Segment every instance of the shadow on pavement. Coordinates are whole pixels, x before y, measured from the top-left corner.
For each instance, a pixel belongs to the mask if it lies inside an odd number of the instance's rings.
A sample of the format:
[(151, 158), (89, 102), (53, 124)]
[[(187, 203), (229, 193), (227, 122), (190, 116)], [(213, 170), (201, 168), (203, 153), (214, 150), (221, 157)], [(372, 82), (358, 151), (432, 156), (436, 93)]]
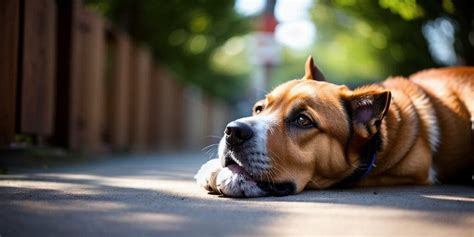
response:
[[(297, 223), (330, 223), (323, 225), (328, 228), (338, 222), (333, 218), (372, 218), (376, 221), (398, 221), (402, 218), (415, 222), (431, 222), (457, 228), (470, 225), (474, 212), (474, 188), (465, 186), (452, 186), (373, 188), (313, 191), (309, 190), (297, 195), (282, 197), (271, 197), (244, 199), (221, 198), (215, 195), (208, 195), (196, 185), (192, 177), (204, 159), (195, 159), (177, 157), (150, 159), (129, 159), (99, 162), (75, 167), (53, 169), (46, 172), (38, 171), (0, 176), (0, 235), (10, 236), (47, 234), (52, 235), (86, 235), (129, 236), (145, 235), (154, 236), (210, 236), (263, 235), (266, 227), (271, 226), (271, 229), (299, 228)], [(384, 218), (377, 219), (377, 212), (385, 213)]]
[[(132, 188), (123, 188), (97, 184), (92, 180), (50, 179), (44, 177), (39, 179), (26, 179), (22, 181), (37, 180), (51, 182), (58, 184), (67, 184), (64, 188), (69, 190), (62, 190), (60, 185), (53, 190), (29, 187), (0, 187), (1, 210), (0, 219), (0, 233), (7, 236), (28, 235), (37, 233), (60, 234), (94, 234), (103, 233), (107, 235), (121, 236), (152, 235), (157, 233), (167, 236), (187, 236), (194, 232), (198, 235), (201, 230), (208, 234), (213, 233), (212, 229), (218, 229), (218, 236), (224, 236), (258, 234), (253, 227), (264, 225), (265, 221), (277, 216), (278, 212), (254, 207), (248, 208), (235, 202), (227, 206), (225, 199), (219, 198), (213, 201), (170, 194), (162, 191)], [(223, 227), (228, 231), (222, 232)]]

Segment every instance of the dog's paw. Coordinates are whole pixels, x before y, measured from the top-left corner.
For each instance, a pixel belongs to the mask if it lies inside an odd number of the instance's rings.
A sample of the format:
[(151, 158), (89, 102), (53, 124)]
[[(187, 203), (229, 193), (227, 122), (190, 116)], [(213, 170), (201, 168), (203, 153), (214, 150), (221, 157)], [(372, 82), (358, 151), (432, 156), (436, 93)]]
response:
[(221, 193), (226, 196), (233, 197), (255, 197), (264, 196), (268, 194), (258, 187), (257, 183), (250, 177), (244, 172), (241, 172), (241, 168), (235, 165), (223, 168), (222, 169), (217, 176), (216, 181), (217, 190)]
[(267, 195), (267, 192), (263, 191), (257, 184), (243, 169), (236, 165), (232, 165), (228, 167), (223, 168), (219, 159), (212, 159), (205, 163), (200, 169), (194, 177), (199, 185), (210, 192), (220, 193), (226, 196), (233, 197), (258, 197)]
[(212, 192), (218, 192), (216, 185), (216, 178), (220, 171), (221, 171), (222, 167), (219, 159), (212, 159), (207, 162), (203, 165), (201, 167), (194, 177), (199, 185), (205, 189)]

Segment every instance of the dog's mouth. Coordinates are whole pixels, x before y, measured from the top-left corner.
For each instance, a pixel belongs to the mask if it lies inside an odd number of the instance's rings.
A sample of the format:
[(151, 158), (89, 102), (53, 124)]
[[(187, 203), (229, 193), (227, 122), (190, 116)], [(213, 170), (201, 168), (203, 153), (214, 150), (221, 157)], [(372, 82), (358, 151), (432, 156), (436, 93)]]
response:
[(239, 164), (235, 159), (230, 156), (232, 155), (227, 155), (224, 159), (224, 167), (225, 167), (231, 170), (233, 173), (243, 175), (252, 180), (255, 181), (255, 180), (249, 172), (247, 172), (243, 166), (244, 165)]
[(232, 158), (230, 154), (226, 155), (224, 159), (225, 159), (224, 162), (224, 167), (232, 166), (236, 165), (239, 166), (236, 161)]

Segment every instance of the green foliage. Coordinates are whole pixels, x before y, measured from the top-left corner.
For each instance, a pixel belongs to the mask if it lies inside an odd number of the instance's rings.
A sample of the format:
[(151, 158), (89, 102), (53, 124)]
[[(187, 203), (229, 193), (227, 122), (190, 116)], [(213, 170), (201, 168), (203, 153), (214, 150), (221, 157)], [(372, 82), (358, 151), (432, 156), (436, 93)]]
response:
[(389, 9), (392, 13), (397, 14), (403, 18), (405, 20), (412, 20), (420, 17), (424, 15), (424, 11), (423, 10), (416, 2), (416, 0), (379, 0), (379, 6), (385, 9)]
[(86, 0), (88, 6), (97, 10), (110, 19), (115, 24), (124, 29), (136, 40), (150, 46), (157, 61), (168, 66), (175, 74), (178, 80), (195, 84), (204, 89), (210, 94), (229, 99), (233, 95), (228, 93), (242, 87), (245, 73), (222, 70), (213, 66), (211, 60), (216, 51), (220, 47), (231, 37), (246, 34), (250, 30), (249, 21), (238, 15), (234, 10), (234, 0), (199, 0), (195, 1), (183, 0), (172, 0), (168, 1), (160, 0)]
[[(382, 79), (390, 75), (407, 75), (426, 68), (440, 66), (435, 63), (429, 51), (427, 40), (423, 34), (422, 29), (425, 24), (439, 17), (445, 17), (457, 25), (455, 40), (456, 52), (462, 63), (472, 65), (473, 42), (466, 42), (470, 34), (474, 34), (473, 7), (473, 1), (453, 1), (449, 0), (439, 1), (393, 0), (366, 1), (362, 0), (320, 0), (312, 10), (312, 16), (319, 32), (319, 39), (315, 47), (316, 58), (321, 60), (324, 67), (330, 68), (330, 71), (336, 71), (342, 81), (351, 80), (348, 76), (352, 74), (356, 78), (369, 80)], [(345, 70), (348, 66), (351, 70)]]
[[(391, 75), (407, 75), (426, 68), (441, 66), (435, 63), (429, 50), (427, 40), (423, 34), (422, 29), (425, 24), (440, 17), (448, 19), (455, 24), (455, 50), (461, 64), (474, 65), (474, 36), (474, 31), (474, 1), (462, 1), (450, 0), (436, 1), (390, 0), (369, 1), (361, 0), (321, 0), (314, 4), (311, 10), (312, 19), (317, 29), (317, 39), (310, 53), (314, 56), (316, 62), (330, 81), (343, 84), (361, 84), (382, 80)], [(285, 57), (285, 64), (280, 68), (276, 69), (274, 85), (292, 78), (302, 77), (303, 71), (303, 64), (309, 52), (297, 52), (286, 50)]]
[[(424, 68), (435, 66), (428, 49), (426, 41), (422, 33), (423, 22), (415, 12), (409, 13), (413, 9), (418, 9), (418, 5), (413, 1), (370, 1), (355, 0), (352, 4), (339, 4), (339, 1), (321, 1), (312, 10), (313, 19), (319, 31), (319, 41), (315, 48), (316, 57), (322, 53), (323, 63), (330, 68), (337, 68), (337, 73), (342, 81), (367, 80), (380, 80), (390, 75), (405, 75)], [(410, 2), (413, 6), (407, 7)]]

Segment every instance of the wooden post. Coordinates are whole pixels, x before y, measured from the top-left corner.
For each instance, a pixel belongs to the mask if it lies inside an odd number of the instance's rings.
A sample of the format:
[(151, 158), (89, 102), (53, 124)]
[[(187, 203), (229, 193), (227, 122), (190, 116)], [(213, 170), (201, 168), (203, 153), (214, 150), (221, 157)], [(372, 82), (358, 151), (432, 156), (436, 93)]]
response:
[(53, 130), (54, 106), (55, 61), (56, 33), (56, 8), (55, 1), (51, 0), (25, 0), (24, 5), (23, 49), (22, 64), (21, 93), (21, 121), (20, 132), (38, 135), (51, 135)]
[(19, 23), (20, 17), (20, 8), (18, 0), (2, 0), (0, 3), (0, 146), (7, 145), (14, 140), (15, 129), (16, 105), (16, 100), (18, 60)]
[(74, 13), (72, 38), (74, 39), (72, 47), (71, 66), (71, 78), (70, 89), (71, 93), (70, 112), (70, 127), (69, 142), (72, 149), (82, 149), (90, 151), (96, 151), (102, 149), (104, 114), (103, 116), (104, 90), (104, 83), (105, 39), (104, 22), (96, 15), (89, 11), (79, 8)]
[(107, 85), (108, 97), (106, 121), (108, 121), (108, 134), (110, 143), (115, 150), (121, 150), (126, 148), (129, 141), (129, 124), (130, 112), (129, 114), (130, 104), (129, 88), (130, 82), (130, 53), (131, 47), (129, 38), (124, 33), (117, 31), (112, 31), (109, 40), (111, 59), (110, 64), (111, 68), (109, 68), (110, 72)]
[(148, 120), (149, 116), (148, 111), (150, 85), (151, 69), (152, 64), (150, 52), (144, 48), (134, 47), (132, 50), (130, 73), (130, 82), (129, 86), (130, 90), (130, 106), (129, 110), (130, 114), (129, 128), (130, 138), (130, 142), (133, 149), (138, 150), (145, 150), (146, 148), (148, 133)]

